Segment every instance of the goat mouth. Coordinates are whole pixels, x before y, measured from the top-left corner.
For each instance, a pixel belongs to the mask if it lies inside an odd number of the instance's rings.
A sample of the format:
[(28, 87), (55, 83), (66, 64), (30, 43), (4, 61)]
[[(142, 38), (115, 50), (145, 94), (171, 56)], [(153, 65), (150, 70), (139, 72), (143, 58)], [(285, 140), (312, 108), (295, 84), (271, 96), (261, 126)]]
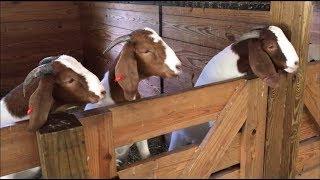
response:
[(297, 67), (286, 67), (284, 70), (289, 73), (293, 73), (297, 71), (296, 70), (299, 68)]

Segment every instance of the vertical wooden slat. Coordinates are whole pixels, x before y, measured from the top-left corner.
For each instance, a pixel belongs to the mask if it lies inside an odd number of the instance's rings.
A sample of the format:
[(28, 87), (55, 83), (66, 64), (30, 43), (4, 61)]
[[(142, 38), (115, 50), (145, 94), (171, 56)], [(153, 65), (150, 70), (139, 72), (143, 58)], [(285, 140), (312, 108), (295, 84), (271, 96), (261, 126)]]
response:
[(232, 141), (242, 126), (246, 118), (246, 112), (247, 110), (246, 101), (248, 97), (248, 90), (247, 86), (243, 87), (238, 87), (238, 88), (228, 102), (220, 114), (215, 124), (209, 131), (197, 150), (194, 154), (191, 161), (185, 167), (180, 177), (185, 178), (187, 177), (208, 178), (217, 166), (222, 159), (226, 151), (229, 147)]
[(247, 103), (248, 108), (247, 115), (247, 119), (244, 125), (242, 130), (241, 149), (240, 172), (240, 178), (263, 178), (263, 165), (264, 155), (265, 133), (266, 122), (267, 100), (268, 90), (267, 85), (257, 78), (248, 82), (248, 86), (249, 96)]
[(312, 6), (311, 2), (305, 1), (298, 2), (280, 1), (272, 1), (271, 8), (271, 14), (272, 24), (279, 26), (287, 33), (300, 58), (299, 69), (295, 75), (290, 74), (282, 75), (281, 78), (282, 83), (278, 89), (271, 89), (269, 96), (268, 107), (268, 118), (266, 139), (265, 160), (265, 171), (264, 173), (266, 178), (295, 178), (295, 162), (297, 154), (297, 148), (299, 141), (298, 134), (303, 105), (303, 96), (305, 84), (305, 68), (307, 59), (308, 51), (310, 24), (310, 17), (312, 13)]
[(112, 123), (113, 125), (112, 115), (110, 111), (109, 111), (104, 114), (96, 115), (85, 117), (80, 119), (84, 127), (85, 133), (86, 148), (87, 152), (87, 157), (89, 172), (89, 178), (112, 178), (116, 176), (116, 168), (113, 138), (113, 128)]

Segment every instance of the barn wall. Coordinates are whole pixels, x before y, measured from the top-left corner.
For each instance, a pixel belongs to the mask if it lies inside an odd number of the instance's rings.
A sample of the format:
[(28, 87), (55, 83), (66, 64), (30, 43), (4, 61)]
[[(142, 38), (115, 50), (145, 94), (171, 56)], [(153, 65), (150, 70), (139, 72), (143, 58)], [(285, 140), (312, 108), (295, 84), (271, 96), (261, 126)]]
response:
[(29, 2), (25, 1), (19, 2), (5, 2), (1, 1), (1, 61), (1, 95), (5, 94), (23, 81), (25, 77), (38, 63), (43, 57), (65, 53), (82, 60), (82, 46), (80, 30), (80, 25), (78, 7), (76, 3), (64, 1), (65, 2)]

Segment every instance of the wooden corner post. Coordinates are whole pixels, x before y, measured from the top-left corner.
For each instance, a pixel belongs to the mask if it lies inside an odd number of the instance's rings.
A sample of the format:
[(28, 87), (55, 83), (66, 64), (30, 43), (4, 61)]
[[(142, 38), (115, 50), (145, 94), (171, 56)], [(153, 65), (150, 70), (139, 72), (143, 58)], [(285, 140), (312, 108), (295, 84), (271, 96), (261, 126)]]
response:
[(88, 169), (86, 159), (85, 139), (84, 134), (83, 128), (81, 124), (75, 116), (70, 114), (64, 113), (55, 114), (49, 115), (48, 120), (44, 126), (36, 132), (37, 137), (40, 161), (42, 170), (43, 177), (47, 179), (56, 178), (87, 178), (88, 173)]
[(265, 178), (295, 178), (295, 166), (297, 154), (297, 150), (299, 143), (299, 129), (302, 111), (303, 111), (303, 99), (305, 84), (305, 72), (307, 60), (310, 34), (310, 20), (312, 13), (312, 2), (308, 1), (271, 1), (271, 20), (272, 24), (281, 27), (288, 36), (296, 50), (300, 59), (299, 68), (295, 75), (289, 74), (281, 74), (281, 86), (276, 89), (269, 89), (269, 93), (267, 119), (266, 144), (265, 151), (265, 157), (264, 172)]

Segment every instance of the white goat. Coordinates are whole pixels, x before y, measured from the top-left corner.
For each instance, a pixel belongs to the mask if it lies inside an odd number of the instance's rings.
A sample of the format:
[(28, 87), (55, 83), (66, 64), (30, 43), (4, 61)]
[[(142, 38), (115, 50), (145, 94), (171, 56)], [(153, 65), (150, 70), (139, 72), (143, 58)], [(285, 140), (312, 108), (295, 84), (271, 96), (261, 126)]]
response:
[[(254, 30), (242, 36), (239, 41), (230, 45), (213, 57), (204, 68), (197, 81), (195, 86), (199, 86), (242, 76), (253, 72), (254, 73), (271, 87), (276, 87), (279, 83), (279, 75), (276, 70), (281, 69), (289, 73), (295, 72), (298, 68), (299, 58), (294, 48), (280, 28), (275, 26), (270, 26), (268, 27)], [(169, 150), (170, 151), (182, 146), (189, 144), (196, 144), (200, 143), (207, 133), (212, 125), (212, 122), (210, 122), (172, 132)]]

